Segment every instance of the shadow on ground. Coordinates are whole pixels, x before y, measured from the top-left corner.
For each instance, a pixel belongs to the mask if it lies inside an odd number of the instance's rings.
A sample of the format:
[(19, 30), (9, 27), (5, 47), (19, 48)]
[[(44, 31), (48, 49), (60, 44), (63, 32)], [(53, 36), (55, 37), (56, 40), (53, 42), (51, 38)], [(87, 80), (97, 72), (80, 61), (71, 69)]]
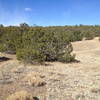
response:
[(11, 60), (11, 58), (5, 57), (0, 57), (0, 62)]

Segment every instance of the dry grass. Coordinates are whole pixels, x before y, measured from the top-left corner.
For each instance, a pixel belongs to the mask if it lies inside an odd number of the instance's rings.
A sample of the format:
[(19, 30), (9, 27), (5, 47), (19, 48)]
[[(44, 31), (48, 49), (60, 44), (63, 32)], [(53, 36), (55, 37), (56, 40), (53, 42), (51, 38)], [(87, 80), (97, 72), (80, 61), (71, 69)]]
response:
[(22, 90), (24, 91), (20, 91), (13, 94), (9, 96), (8, 97), (6, 100), (33, 100), (33, 98), (31, 94), (26, 91)]
[(37, 74), (39, 73), (32, 72), (28, 74), (24, 79), (24, 81), (28, 82), (29, 85), (34, 86), (44, 86), (46, 83), (43, 78), (43, 75)]
[(100, 93), (100, 86), (92, 86), (90, 90), (92, 93)]

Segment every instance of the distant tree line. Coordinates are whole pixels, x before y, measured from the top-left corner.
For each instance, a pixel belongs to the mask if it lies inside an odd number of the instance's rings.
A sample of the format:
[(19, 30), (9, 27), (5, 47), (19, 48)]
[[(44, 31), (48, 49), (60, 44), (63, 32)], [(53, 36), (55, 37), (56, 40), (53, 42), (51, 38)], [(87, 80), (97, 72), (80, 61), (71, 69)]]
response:
[(29, 26), (28, 24), (24, 23), (23, 23), (19, 25), (21, 26), (9, 26), (5, 27), (2, 25), (0, 25), (0, 52), (12, 53), (16, 54), (18, 60), (19, 60), (30, 63), (39, 62), (50, 61), (54, 61), (69, 62), (74, 61), (75, 57), (76, 56), (72, 54), (73, 48), (71, 44), (71, 42), (77, 41), (81, 41), (83, 39), (92, 39), (97, 36), (100, 36), (100, 26), (97, 25), (93, 26), (80, 25), (78, 26), (52, 26), (48, 27), (36, 26)]

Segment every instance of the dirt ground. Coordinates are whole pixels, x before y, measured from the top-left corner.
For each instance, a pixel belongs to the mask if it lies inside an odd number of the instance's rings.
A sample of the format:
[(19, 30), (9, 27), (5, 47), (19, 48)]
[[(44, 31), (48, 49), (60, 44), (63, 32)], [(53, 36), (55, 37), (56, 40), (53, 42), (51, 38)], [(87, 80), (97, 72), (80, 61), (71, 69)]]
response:
[[(0, 100), (6, 100), (7, 97), (17, 91), (24, 90), (28, 91), (30, 93), (34, 96), (38, 98), (40, 100), (100, 100), (100, 43), (98, 40), (98, 38), (93, 39), (95, 40), (88, 40), (76, 42), (72, 43), (74, 49), (74, 53), (76, 53), (76, 59), (80, 62), (75, 63), (71, 63), (67, 64), (58, 62), (47, 63), (47, 65), (26, 65), (19, 63), (16, 59), (15, 55), (11, 56), (13, 55), (2, 54), (1, 56), (4, 56), (10, 58), (12, 58), (6, 61), (0, 61)], [(37, 75), (40, 75), (42, 79), (46, 82), (46, 84), (42, 86), (33, 86), (29, 85), (24, 79), (31, 73), (37, 73)]]

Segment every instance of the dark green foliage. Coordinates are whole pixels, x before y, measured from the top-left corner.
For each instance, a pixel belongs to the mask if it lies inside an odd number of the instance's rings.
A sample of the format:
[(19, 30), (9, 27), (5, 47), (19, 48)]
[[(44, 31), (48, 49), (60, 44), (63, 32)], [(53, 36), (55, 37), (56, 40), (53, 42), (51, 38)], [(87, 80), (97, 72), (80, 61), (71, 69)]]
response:
[(22, 61), (32, 63), (36, 62), (53, 61), (69, 62), (74, 61), (75, 57), (75, 55), (72, 55), (73, 48), (70, 42), (76, 41), (80, 41), (84, 38), (88, 39), (92, 39), (97, 36), (100, 36), (100, 26), (86, 26), (82, 25), (78, 26), (59, 26), (45, 27), (37, 26), (31, 27), (27, 24), (26, 23), (22, 23), (21, 25), (20, 23), (20, 27), (14, 26), (5, 27), (2, 25), (0, 25), (0, 52), (3, 52), (16, 53), (17, 58)]
[[(5, 28), (6, 32), (5, 30), (1, 37), (1, 43), (2, 47), (5, 52), (15, 53), (16, 51), (16, 40), (19, 36), (18, 35), (19, 31), (18, 28), (14, 27), (7, 27)], [(1, 50), (2, 50), (2, 49), (1, 48)]]
[(81, 31), (75, 31), (67, 33), (68, 34), (68, 38), (69, 38), (71, 42), (77, 41), (81, 41), (83, 38), (83, 33), (82, 35)]
[(93, 32), (89, 31), (87, 31), (86, 34), (84, 34), (85, 39), (87, 40), (91, 40), (95, 37), (94, 36)]
[(5, 36), (3, 36), (5, 32), (4, 28), (0, 26), (0, 52), (4, 51), (5, 50), (4, 46), (5, 46), (3, 37)]
[(81, 31), (75, 31), (73, 34), (74, 38), (73, 36), (73, 41), (81, 41), (83, 38), (83, 33), (82, 35)]
[(34, 63), (32, 62), (37, 62), (52, 61), (59, 61), (68, 62), (72, 61), (72, 58), (75, 58), (70, 54), (72, 51), (72, 47), (67, 37), (66, 38), (64, 34), (57, 34), (54, 32), (45, 30), (41, 28), (39, 28), (35, 30), (31, 30), (26, 34), (24, 35), (22, 39), (22, 43), (20, 43), (25, 45), (22, 46), (21, 44), (20, 46), (17, 50), (17, 57), (19, 60), (23, 60), (27, 62)]

